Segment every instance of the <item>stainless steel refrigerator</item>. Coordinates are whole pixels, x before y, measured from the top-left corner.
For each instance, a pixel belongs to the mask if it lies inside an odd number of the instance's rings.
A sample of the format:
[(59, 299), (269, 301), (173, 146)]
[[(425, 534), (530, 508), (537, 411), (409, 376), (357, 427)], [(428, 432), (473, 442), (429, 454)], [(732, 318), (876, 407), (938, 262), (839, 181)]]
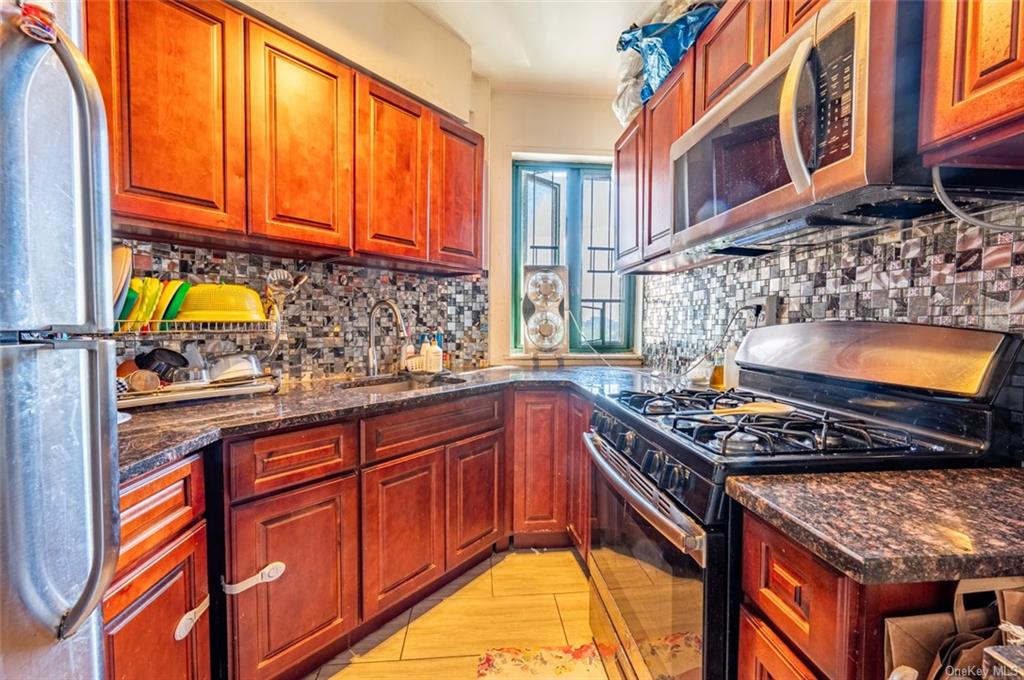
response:
[(113, 342), (101, 338), (113, 328), (108, 156), (105, 114), (96, 80), (74, 42), (82, 33), (81, 5), (69, 2), (35, 3), (0, 0), (0, 679), (100, 678), (103, 668), (101, 599), (113, 576), (118, 552), (117, 449)]

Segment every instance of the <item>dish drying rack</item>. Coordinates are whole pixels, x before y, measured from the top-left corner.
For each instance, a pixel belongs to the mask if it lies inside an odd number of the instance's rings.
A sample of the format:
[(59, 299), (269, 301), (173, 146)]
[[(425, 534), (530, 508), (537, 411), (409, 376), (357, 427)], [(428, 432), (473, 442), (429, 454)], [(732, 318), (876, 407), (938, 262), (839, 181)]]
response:
[(147, 338), (191, 336), (198, 334), (272, 333), (276, 335), (280, 330), (279, 320), (275, 317), (263, 320), (247, 321), (190, 321), (168, 320), (155, 321), (144, 324), (139, 328), (133, 328), (140, 324), (136, 321), (115, 321), (113, 335), (132, 338)]

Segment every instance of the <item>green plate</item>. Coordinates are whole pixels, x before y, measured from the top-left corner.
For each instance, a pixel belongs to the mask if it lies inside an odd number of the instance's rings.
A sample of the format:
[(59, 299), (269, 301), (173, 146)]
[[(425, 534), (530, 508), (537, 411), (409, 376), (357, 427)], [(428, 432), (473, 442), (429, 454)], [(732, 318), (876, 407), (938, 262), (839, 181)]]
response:
[[(176, 318), (188, 292), (191, 287), (191, 283), (185, 280), (175, 293), (167, 307), (162, 319), (169, 321)], [(168, 324), (161, 324), (161, 330), (168, 330)]]
[(118, 321), (123, 321), (127, 320), (136, 303), (138, 302), (139, 296), (137, 292), (129, 287), (123, 307), (122, 307), (118, 316)]

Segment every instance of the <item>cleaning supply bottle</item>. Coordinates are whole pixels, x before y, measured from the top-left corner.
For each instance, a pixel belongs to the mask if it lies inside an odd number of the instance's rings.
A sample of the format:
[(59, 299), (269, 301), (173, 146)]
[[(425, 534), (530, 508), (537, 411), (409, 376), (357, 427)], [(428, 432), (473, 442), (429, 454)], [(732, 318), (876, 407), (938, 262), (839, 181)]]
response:
[(724, 385), (725, 389), (730, 389), (738, 386), (739, 374), (739, 368), (736, 362), (736, 356), (738, 351), (738, 347), (734, 342), (725, 348), (724, 363)]
[(719, 353), (715, 355), (709, 385), (711, 388), (720, 390), (725, 388), (725, 373), (723, 355)]
[(428, 350), (427, 367), (428, 371), (436, 373), (441, 371), (443, 367), (442, 352), (441, 348), (437, 344), (436, 338), (431, 338), (431, 343)]

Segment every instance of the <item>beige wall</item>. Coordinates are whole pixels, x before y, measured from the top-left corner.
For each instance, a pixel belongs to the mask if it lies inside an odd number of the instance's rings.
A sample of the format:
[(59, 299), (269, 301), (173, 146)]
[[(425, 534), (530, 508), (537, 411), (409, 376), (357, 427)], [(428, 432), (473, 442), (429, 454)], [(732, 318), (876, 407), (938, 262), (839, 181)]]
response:
[(246, 0), (246, 4), (335, 51), (351, 61), (396, 84), (463, 120), (468, 120), (471, 105), (472, 67), (470, 46), (458, 36), (407, 2), (375, 2), (307, 0)]
[(610, 160), (614, 142), (622, 131), (611, 110), (611, 99), (560, 95), (495, 91), (491, 93), (490, 110), (490, 134), (487, 139), (488, 147), (489, 214), (490, 218), (488, 255), (490, 282), (489, 346), (491, 364), (509, 363), (510, 333), (512, 180), (511, 171), (513, 159), (534, 156), (574, 160)]

